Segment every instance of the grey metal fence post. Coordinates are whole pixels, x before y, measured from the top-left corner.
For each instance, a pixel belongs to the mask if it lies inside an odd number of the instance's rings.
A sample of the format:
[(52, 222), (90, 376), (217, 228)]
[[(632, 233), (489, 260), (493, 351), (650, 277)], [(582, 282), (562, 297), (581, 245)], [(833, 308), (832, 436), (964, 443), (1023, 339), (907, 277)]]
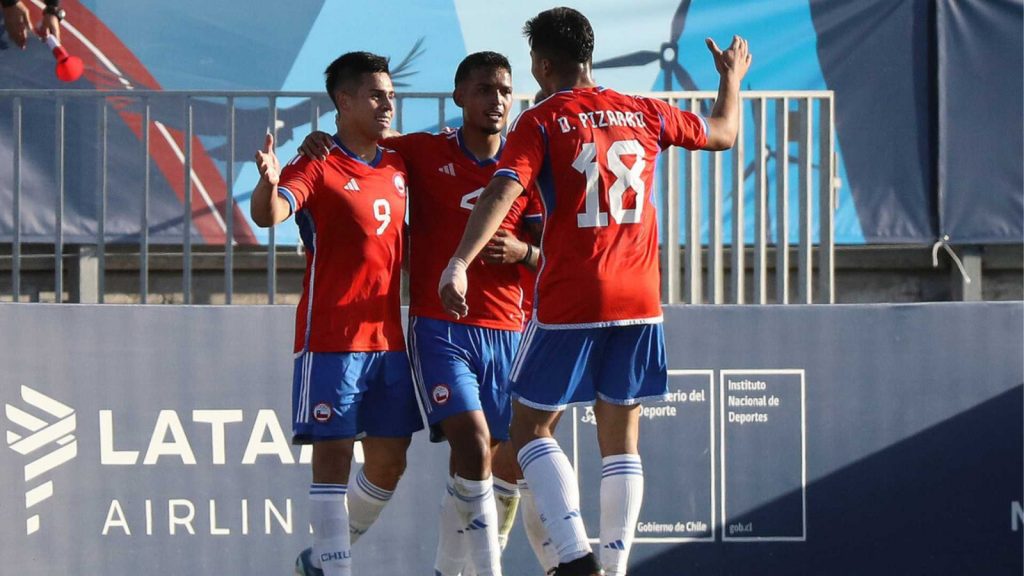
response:
[(733, 165), (732, 216), (733, 227), (732, 236), (731, 271), (731, 301), (736, 304), (743, 304), (745, 300), (745, 223), (744, 215), (745, 209), (745, 180), (744, 133), (745, 117), (742, 96), (740, 102), (740, 119), (738, 127), (736, 142), (732, 151)]
[[(702, 159), (702, 153), (698, 151), (689, 151), (688, 156), (688, 171), (689, 183), (685, 200), (686, 212), (686, 261), (684, 281), (684, 299), (687, 304), (701, 304), (703, 300), (701, 282), (702, 273), (701, 216), (701, 202), (702, 188), (701, 183)], [(691, 98), (689, 110), (696, 114), (700, 112), (700, 98)]]
[(54, 277), (55, 302), (60, 304), (63, 300), (63, 253), (64, 181), (65, 160), (64, 156), (65, 104), (63, 97), (58, 97), (56, 101), (56, 111), (55, 122), (56, 126), (55, 153), (55, 181), (57, 193), (55, 211)]
[(225, 283), (224, 287), (225, 295), (225, 304), (233, 304), (234, 270), (234, 160), (236, 143), (235, 100), (234, 96), (228, 96), (227, 101), (227, 156), (225, 182), (226, 186), (224, 215), (225, 219), (225, 256), (224, 267)]
[(13, 301), (19, 302), (21, 293), (21, 205), (22, 183), (21, 165), (22, 147), (22, 100), (19, 96), (13, 99), (13, 136), (14, 140), (13, 163), (13, 232), (12, 255), (12, 291)]
[[(276, 240), (275, 227), (271, 226), (268, 230), (267, 277), (267, 290), (268, 304), (274, 304), (276, 299)], [(270, 113), (269, 111), (270, 125), (270, 129), (276, 143), (277, 139), (277, 99), (274, 95), (269, 98)]]
[(182, 274), (183, 303), (192, 304), (192, 232), (193, 212), (192, 191), (193, 187), (192, 174), (193, 152), (192, 148), (193, 130), (193, 114), (191, 97), (186, 96), (185, 100), (184, 157), (183, 167), (184, 179), (184, 198)]
[(821, 99), (821, 109), (819, 113), (819, 181), (818, 185), (819, 203), (819, 252), (818, 256), (819, 302), (831, 304), (835, 302), (834, 283), (834, 226), (833, 221), (835, 209), (835, 169), (836, 163), (834, 135), (834, 96), (830, 94)]
[(142, 129), (143, 133), (144, 170), (143, 196), (140, 233), (140, 302), (145, 305), (148, 301), (149, 283), (149, 212), (151, 171), (150, 167), (151, 157), (151, 103), (148, 96), (143, 98), (144, 112)]
[(722, 171), (722, 160), (723, 152), (713, 152), (711, 158), (712, 170), (711, 196), (709, 201), (708, 218), (709, 235), (708, 258), (708, 280), (707, 285), (708, 301), (713, 304), (724, 304), (724, 283), (723, 240)]
[[(664, 200), (661, 212), (662, 251), (661, 256), (661, 290), (662, 302), (668, 304), (678, 303), (680, 299), (679, 209), (678, 180), (674, 177), (678, 170), (678, 152), (673, 148), (668, 148), (661, 153), (663, 164), (661, 175), (661, 187)], [(673, 107), (677, 105), (675, 99), (668, 97), (668, 104)]]
[(94, 304), (99, 302), (99, 297), (97, 289), (98, 283), (98, 250), (96, 246), (83, 245), (76, 248), (71, 268), (71, 276), (74, 281), (69, 288), (72, 302)]
[(799, 202), (798, 284), (797, 295), (798, 303), (807, 304), (812, 303), (813, 275), (812, 245), (813, 241), (812, 197), (813, 143), (813, 101), (810, 97), (799, 100), (800, 129), (799, 134), (799, 168), (798, 172)]
[(755, 205), (754, 216), (755, 220), (754, 273), (754, 285), (753, 304), (767, 304), (767, 253), (766, 244), (768, 232), (767, 205), (767, 151), (766, 147), (767, 129), (767, 105), (766, 98), (761, 97), (756, 100), (757, 106), (755, 117), (756, 128), (755, 141), (756, 158), (755, 165), (756, 184), (755, 189)]
[(776, 258), (775, 272), (776, 276), (776, 303), (787, 304), (789, 300), (789, 156), (788, 148), (789, 138), (789, 98), (783, 98), (775, 102), (775, 125), (776, 129), (775, 156), (776, 225), (775, 230)]
[(395, 127), (396, 131), (403, 133), (404, 111), (404, 97), (396, 96), (395, 113), (394, 120), (395, 118)]
[(99, 119), (100, 155), (100, 183), (98, 195), (97, 250), (97, 276), (96, 281), (97, 303), (105, 303), (106, 241), (106, 226), (108, 183), (108, 106), (105, 98), (100, 98), (99, 103), (100, 114)]

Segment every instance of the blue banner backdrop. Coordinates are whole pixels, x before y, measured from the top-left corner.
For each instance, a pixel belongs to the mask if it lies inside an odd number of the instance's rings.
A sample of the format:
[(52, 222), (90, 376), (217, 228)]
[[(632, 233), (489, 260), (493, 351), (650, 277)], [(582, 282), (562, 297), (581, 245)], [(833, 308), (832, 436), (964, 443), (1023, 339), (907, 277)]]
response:
[[(758, 90), (835, 90), (839, 189), (834, 232), (839, 243), (927, 243), (948, 232), (957, 242), (1020, 242), (1022, 235), (1021, 57), (1022, 19), (1021, 0), (978, 2), (931, 1), (759, 0), (661, 0), (634, 11), (613, 0), (571, 1), (591, 18), (596, 32), (595, 77), (602, 84), (627, 92), (717, 89), (717, 77), (703, 40), (711, 36), (724, 46), (734, 33), (748, 38), (756, 59), (743, 88)], [(307, 0), (288, 3), (229, 0), (210, 5), (200, 0), (181, 0), (172, 7), (121, 0), (64, 0), (69, 15), (63, 42), (86, 62), (85, 77), (69, 87), (53, 78), (51, 54), (36, 41), (22, 54), (0, 35), (0, 88), (202, 90), (322, 90), (322, 71), (334, 57), (348, 50), (370, 50), (392, 57), (399, 91), (449, 92), (455, 67), (467, 53), (492, 49), (510, 56), (517, 93), (534, 94), (527, 45), (520, 32), (523, 21), (551, 5), (543, 0), (494, 3), (460, 0), (427, 3), (395, 0), (361, 5), (357, 12), (344, 3)], [(224, 100), (198, 102), (194, 148), (197, 176), (210, 206), (220, 206), (229, 192), (237, 202), (235, 240), (240, 243), (266, 242), (266, 235), (247, 219), (247, 200), (258, 175), (250, 160), (269, 122), (266, 99), (239, 99), (233, 182), (225, 182)], [(24, 241), (52, 242), (55, 198), (53, 104), (25, 101), (22, 236)], [(113, 102), (110, 124), (109, 241), (137, 242), (142, 182), (140, 108)], [(178, 244), (183, 235), (183, 106), (174, 103), (156, 114), (167, 133), (153, 131), (151, 239)], [(99, 157), (94, 113), (71, 108), (68, 113), (65, 237), (70, 243), (94, 240)], [(11, 206), (13, 184), (12, 99), (0, 97), (0, 205)], [(308, 108), (283, 100), (278, 118), (279, 154), (289, 158), (311, 126)], [(404, 131), (436, 129), (437, 106), (429, 105), (407, 109)], [(196, 241), (223, 242), (224, 224), (192, 215)], [(0, 210), (0, 238), (11, 237), (13, 216)], [(277, 238), (284, 243), (297, 242), (297, 233), (285, 226)], [(325, 102), (320, 126), (331, 126), (330, 104)], [(36, 18), (43, 0), (26, 0)], [(458, 110), (449, 105), (450, 123), (458, 125)], [(775, 171), (774, 150), (768, 168)]]

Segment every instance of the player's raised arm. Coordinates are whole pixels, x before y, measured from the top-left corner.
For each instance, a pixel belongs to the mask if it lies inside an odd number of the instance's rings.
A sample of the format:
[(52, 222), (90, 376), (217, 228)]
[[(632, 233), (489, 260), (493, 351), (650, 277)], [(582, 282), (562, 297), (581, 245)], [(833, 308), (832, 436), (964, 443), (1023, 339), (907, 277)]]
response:
[(710, 134), (704, 150), (723, 150), (731, 148), (735, 142), (739, 124), (742, 118), (739, 102), (739, 94), (741, 81), (750, 67), (752, 56), (749, 51), (747, 41), (739, 36), (734, 36), (731, 45), (724, 51), (719, 48), (712, 38), (707, 38), (706, 43), (713, 56), (716, 68), (720, 75), (720, 81), (718, 93), (711, 115), (707, 119)]
[(517, 181), (508, 177), (499, 176), (492, 179), (481, 194), (471, 214), (459, 245), (441, 276), (438, 289), (442, 306), (457, 319), (468, 313), (465, 297), (468, 286), (466, 271), (469, 262), (476, 258), (498, 229), (514, 202), (523, 192), (523, 186)]
[(281, 171), (280, 164), (274, 150), (274, 140), (272, 135), (268, 133), (266, 137), (263, 149), (256, 152), (255, 159), (260, 175), (260, 179), (254, 190), (250, 206), (250, 213), (254, 223), (261, 227), (270, 227), (286, 219), (290, 214), (291, 208), (288, 202), (278, 194), (278, 187)]
[(9, 5), (5, 2), (3, 8), (4, 23), (9, 38), (22, 50), (26, 49), (29, 32), (31, 28), (29, 21), (29, 11), (20, 0)]

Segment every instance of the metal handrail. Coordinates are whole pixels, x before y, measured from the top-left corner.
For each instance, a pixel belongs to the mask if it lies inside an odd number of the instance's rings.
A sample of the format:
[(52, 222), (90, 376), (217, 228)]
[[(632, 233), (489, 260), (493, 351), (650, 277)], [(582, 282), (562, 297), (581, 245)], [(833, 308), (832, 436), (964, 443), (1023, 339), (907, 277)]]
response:
[[(774, 268), (774, 302), (789, 303), (793, 284), (790, 248), (796, 247), (795, 302), (834, 302), (834, 241), (835, 179), (834, 94), (830, 91), (750, 91), (740, 93), (744, 119), (736, 145), (731, 151), (706, 153), (674, 150), (663, 153), (659, 175), (661, 194), (660, 224), (663, 246), (684, 248), (661, 249), (663, 303), (769, 303), (769, 272)], [(234, 290), (234, 194), (226, 193), (222, 214), (197, 179), (193, 164), (193, 106), (208, 99), (224, 100), (228, 112), (225, 130), (227, 157), (222, 174), (230, 192), (237, 168), (235, 159), (237, 99), (253, 98), (266, 100), (267, 125), (277, 131), (280, 99), (308, 99), (310, 130), (315, 130), (330, 101), (323, 93), (299, 91), (165, 91), (119, 90), (106, 91), (2, 89), (0, 103), (11, 101), (13, 150), (12, 187), (11, 300), (22, 296), (22, 157), (26, 132), (23, 120), (25, 100), (53, 100), (56, 125), (54, 158), (56, 191), (53, 263), (55, 301), (63, 301), (64, 253), (65, 120), (69, 101), (95, 100), (100, 109), (96, 144), (101, 152), (100, 182), (97, 188), (96, 300), (102, 302), (105, 292), (105, 268), (108, 172), (119, 168), (110, 165), (107, 153), (110, 110), (125, 110), (126, 100), (141, 109), (141, 144), (144, 162), (141, 213), (139, 217), (139, 301), (145, 303), (150, 293), (150, 171), (152, 138), (159, 138), (179, 157), (183, 167), (184, 215), (193, 215), (193, 193), (224, 231), (224, 301), (231, 303)], [(395, 126), (399, 130), (407, 129), (407, 104), (418, 101), (437, 102), (436, 128), (446, 127), (450, 93), (408, 92), (397, 95)], [(151, 117), (154, 102), (184, 97), (182, 145), (178, 145), (161, 122)], [(645, 93), (685, 109), (704, 112), (716, 95), (715, 91)], [(182, 234), (182, 301), (193, 302), (193, 238), (187, 223)], [(267, 302), (274, 303), (277, 291), (277, 237), (271, 228), (266, 252)], [(731, 225), (728, 284), (726, 280), (725, 243), (730, 221)], [(747, 247), (752, 250), (752, 285), (746, 285)], [(519, 111), (532, 105), (532, 96), (516, 95)], [(791, 165), (795, 165), (796, 194), (792, 191)], [(775, 246), (774, 262), (769, 262), (768, 246)], [(747, 232), (748, 215), (753, 217), (752, 235)], [(791, 222), (792, 201), (796, 201), (796, 220)], [(817, 244), (812, 237), (816, 223), (820, 233)], [(705, 197), (708, 227), (703, 230)], [(775, 149), (775, 161), (769, 166), (771, 149)], [(753, 214), (743, 209), (752, 200)], [(813, 276), (818, 275), (816, 298)]]

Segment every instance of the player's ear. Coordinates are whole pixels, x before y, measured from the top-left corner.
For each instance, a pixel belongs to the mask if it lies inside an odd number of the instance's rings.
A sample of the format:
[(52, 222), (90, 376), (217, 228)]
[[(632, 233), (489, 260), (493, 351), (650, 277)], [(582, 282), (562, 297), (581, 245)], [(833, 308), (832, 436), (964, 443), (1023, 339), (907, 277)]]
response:
[(452, 97), (454, 102), (459, 108), (463, 108), (462, 101), (462, 92), (459, 86), (456, 86), (452, 93)]
[(551, 60), (546, 58), (541, 58), (541, 68), (543, 75), (545, 78), (549, 77), (553, 75), (553, 64)]
[(352, 100), (351, 95), (344, 91), (337, 91), (335, 98), (336, 108), (339, 115), (340, 115), (350, 109)]

